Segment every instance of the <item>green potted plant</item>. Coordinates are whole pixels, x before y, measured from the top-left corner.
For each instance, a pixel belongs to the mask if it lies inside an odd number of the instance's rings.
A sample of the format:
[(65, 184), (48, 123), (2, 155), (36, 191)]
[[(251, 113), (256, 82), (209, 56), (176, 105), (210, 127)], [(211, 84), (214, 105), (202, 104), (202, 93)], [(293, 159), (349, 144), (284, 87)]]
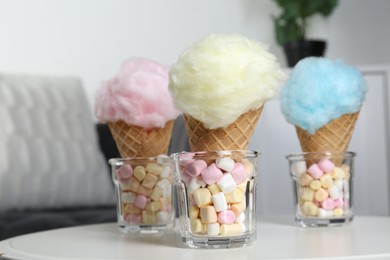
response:
[(310, 40), (306, 38), (306, 34), (308, 23), (308, 19), (315, 14), (319, 14), (325, 17), (330, 15), (338, 4), (338, 0), (274, 0), (281, 9), (281, 12), (279, 16), (273, 17), (275, 28), (275, 34), (277, 43), (284, 49), (289, 67), (293, 67), (302, 58), (310, 56), (323, 56), (326, 48), (326, 42), (323, 40)]

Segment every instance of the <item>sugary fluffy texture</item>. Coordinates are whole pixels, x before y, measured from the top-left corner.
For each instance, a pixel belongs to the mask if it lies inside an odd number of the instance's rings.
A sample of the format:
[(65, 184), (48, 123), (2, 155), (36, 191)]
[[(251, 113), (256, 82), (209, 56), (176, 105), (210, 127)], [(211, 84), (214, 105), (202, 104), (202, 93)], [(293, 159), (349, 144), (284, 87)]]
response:
[(95, 111), (97, 118), (103, 122), (113, 122), (121, 120), (125, 121), (129, 125), (133, 125), (142, 127), (148, 129), (165, 127), (166, 122), (176, 118), (181, 112), (175, 108), (172, 98), (168, 89), (168, 75), (169, 67), (144, 58), (135, 57), (129, 59), (124, 62), (117, 76), (108, 81), (103, 82), (96, 94)]
[(174, 98), (176, 105), (182, 112), (190, 115), (204, 124), (206, 128), (213, 129), (227, 126), (232, 123), (243, 113), (259, 108), (268, 99), (274, 96), (277, 92), (281, 83), (286, 77), (276, 59), (263, 44), (246, 38), (238, 34), (212, 34), (185, 50), (181, 55), (176, 64), (172, 65), (169, 75), (169, 88)]
[(333, 61), (323, 58), (310, 57), (302, 60), (295, 66), (287, 82), (282, 86), (280, 95), (281, 107), (282, 112), (288, 122), (301, 128), (312, 134), (320, 128), (335, 119), (345, 114), (349, 114), (359, 111), (365, 98), (368, 88), (362, 75), (357, 69), (344, 63), (340, 60)]

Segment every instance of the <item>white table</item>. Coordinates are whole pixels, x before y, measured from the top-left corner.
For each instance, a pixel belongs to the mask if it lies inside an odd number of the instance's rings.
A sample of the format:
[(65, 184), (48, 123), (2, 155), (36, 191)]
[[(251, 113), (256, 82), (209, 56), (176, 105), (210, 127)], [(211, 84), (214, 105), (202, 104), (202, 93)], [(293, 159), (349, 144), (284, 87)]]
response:
[(182, 247), (177, 229), (162, 235), (127, 235), (120, 232), (117, 228), (115, 223), (83, 226), (59, 229), (20, 236), (8, 239), (0, 242), (0, 253), (4, 259), (58, 260), (67, 259), (181, 259), (189, 260), (194, 259), (221, 259), (225, 260), (256, 259), (306, 259), (311, 258), (334, 259), (390, 259), (390, 217), (356, 217), (350, 225), (342, 227), (324, 228), (304, 228), (296, 226), (292, 220), (292, 216), (277, 216), (275, 217), (261, 217), (258, 222), (258, 237), (253, 245), (241, 248), (225, 249), (190, 249)]

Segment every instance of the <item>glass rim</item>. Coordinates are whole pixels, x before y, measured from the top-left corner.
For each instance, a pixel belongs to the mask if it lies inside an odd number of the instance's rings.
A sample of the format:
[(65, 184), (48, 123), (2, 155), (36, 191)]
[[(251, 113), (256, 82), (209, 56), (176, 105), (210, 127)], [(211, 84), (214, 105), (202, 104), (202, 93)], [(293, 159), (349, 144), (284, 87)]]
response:
[(117, 158), (110, 158), (108, 161), (109, 164), (113, 166), (120, 166), (127, 162), (132, 161), (148, 161), (152, 162), (158, 160), (156, 159), (161, 159), (163, 163), (170, 162), (171, 162), (171, 157), (168, 155), (164, 156), (160, 156), (162, 157), (157, 156), (145, 157), (135, 157)]
[(357, 155), (355, 152), (349, 151), (325, 151), (321, 152), (308, 152), (294, 153), (286, 155), (285, 158), (289, 160), (296, 160), (308, 158), (313, 157), (326, 156), (331, 157), (332, 155), (341, 156), (341, 155), (345, 158), (351, 158), (356, 156)]
[(260, 151), (250, 149), (246, 150), (241, 150), (237, 149), (239, 150), (220, 150), (200, 151), (193, 151), (195, 152), (188, 151), (184, 151), (173, 153), (172, 153), (170, 157), (172, 158), (176, 158), (181, 155), (195, 155), (191, 157), (193, 157), (196, 155), (203, 155), (207, 154), (214, 155), (222, 156), (227, 155), (242, 154), (248, 157), (254, 158), (257, 157), (261, 157), (262, 155)]

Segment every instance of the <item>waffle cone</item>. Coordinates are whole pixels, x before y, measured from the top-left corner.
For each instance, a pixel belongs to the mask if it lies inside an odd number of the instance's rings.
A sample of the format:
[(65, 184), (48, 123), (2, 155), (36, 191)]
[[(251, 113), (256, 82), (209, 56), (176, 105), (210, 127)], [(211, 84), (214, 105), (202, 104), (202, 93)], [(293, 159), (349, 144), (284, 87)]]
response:
[[(351, 114), (346, 114), (336, 119), (324, 126), (318, 130), (313, 134), (308, 133), (300, 127), (296, 126), (296, 131), (300, 142), (301, 148), (303, 152), (317, 152), (334, 151), (343, 152), (347, 150), (350, 141), (354, 130), (355, 123), (358, 117), (359, 112)], [(341, 163), (342, 159), (340, 159), (336, 164)]]
[(234, 122), (225, 128), (208, 129), (204, 127), (203, 123), (187, 114), (184, 114), (185, 123), (187, 134), (189, 138), (190, 147), (192, 151), (203, 151), (226, 150), (246, 150), (248, 145), (256, 124), (262, 111), (263, 107), (262, 105), (259, 109), (250, 111), (243, 114)]
[(148, 131), (141, 127), (129, 125), (122, 121), (114, 122), (109, 122), (108, 124), (114, 139), (117, 145), (120, 154), (122, 158), (135, 157), (154, 157), (160, 154), (167, 154), (171, 137), (172, 130), (174, 122), (173, 120), (167, 122), (164, 128), (154, 128)]

